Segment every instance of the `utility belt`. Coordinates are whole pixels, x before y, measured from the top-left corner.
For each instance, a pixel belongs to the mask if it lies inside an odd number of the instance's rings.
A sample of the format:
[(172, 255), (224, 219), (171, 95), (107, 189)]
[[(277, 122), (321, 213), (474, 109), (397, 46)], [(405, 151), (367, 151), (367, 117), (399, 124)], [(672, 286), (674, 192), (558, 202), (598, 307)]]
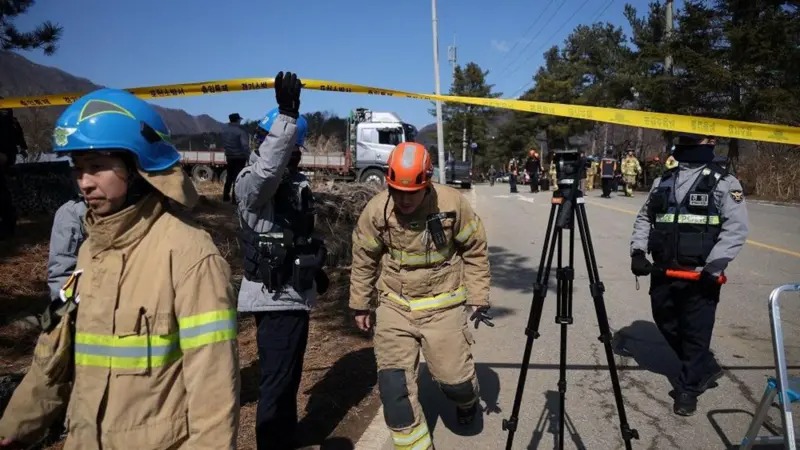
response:
[(259, 258), (257, 269), (260, 279), (270, 293), (279, 291), (285, 286), (290, 285), (298, 293), (304, 292), (312, 288), (317, 280), (317, 290), (320, 295), (327, 290), (327, 277), (322, 269), (327, 258), (327, 249), (321, 240), (313, 238), (306, 242), (296, 243), (291, 231), (272, 233), (265, 233), (258, 236), (257, 246)]

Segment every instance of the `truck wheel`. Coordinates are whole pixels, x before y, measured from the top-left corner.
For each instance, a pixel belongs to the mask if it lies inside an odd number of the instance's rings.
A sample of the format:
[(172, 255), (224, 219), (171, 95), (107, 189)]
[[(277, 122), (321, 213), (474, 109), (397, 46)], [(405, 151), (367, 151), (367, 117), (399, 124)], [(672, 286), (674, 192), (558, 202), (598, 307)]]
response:
[(379, 169), (367, 169), (361, 176), (360, 181), (363, 183), (374, 183), (384, 187), (385, 184), (385, 175), (383, 171)]
[(464, 189), (471, 189), (471, 183), (461, 183), (461, 188)]
[(220, 183), (224, 185), (226, 181), (227, 175), (227, 170), (223, 170), (219, 175), (218, 179), (219, 183)]
[(192, 177), (195, 183), (202, 183), (207, 182), (212, 180), (214, 175), (213, 171), (209, 166), (205, 165), (195, 165), (192, 170)]

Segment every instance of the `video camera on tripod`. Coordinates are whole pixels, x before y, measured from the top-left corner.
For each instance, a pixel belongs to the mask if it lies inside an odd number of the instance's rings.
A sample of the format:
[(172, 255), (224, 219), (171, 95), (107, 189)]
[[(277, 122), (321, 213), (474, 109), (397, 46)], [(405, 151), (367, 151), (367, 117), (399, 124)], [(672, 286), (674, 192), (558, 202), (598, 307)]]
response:
[(554, 164), (556, 164), (556, 168), (557, 186), (560, 194), (562, 205), (556, 220), (556, 228), (570, 228), (572, 225), (573, 211), (574, 203), (579, 196), (580, 180), (584, 178), (586, 172), (586, 168), (590, 166), (590, 162), (585, 158), (581, 156), (578, 150), (572, 149), (566, 150), (555, 150)]
[(585, 176), (586, 170), (591, 164), (586, 158), (581, 156), (578, 150), (574, 149), (566, 150), (554, 150), (555, 157), (554, 162), (556, 164), (557, 182), (559, 189), (565, 190), (574, 186), (579, 186), (579, 182)]
[[(589, 280), (589, 291), (594, 304), (600, 333), (599, 340), (603, 343), (609, 373), (620, 422), (619, 426), (626, 450), (632, 448), (631, 439), (639, 439), (638, 431), (629, 426), (611, 344), (612, 337), (603, 295), (606, 289), (600, 278), (583, 197), (579, 182), (583, 178), (586, 168), (590, 163), (576, 150), (556, 150), (553, 162), (556, 166), (558, 190), (554, 191), (539, 266), (533, 288), (533, 301), (525, 331), (527, 337), (511, 416), (503, 421), (503, 429), (509, 432), (505, 450), (511, 449), (519, 421), (519, 414), (534, 340), (540, 337), (539, 329), (552, 266), (555, 259), (556, 267), (556, 312), (555, 323), (560, 324), (561, 332), (558, 391), (559, 395), (558, 449), (562, 449), (564, 444), (565, 409), (567, 357), (567, 326), (573, 323), (573, 283), (575, 278), (574, 257), (576, 227), (579, 234)], [(564, 256), (564, 243), (568, 250)], [(568, 230), (568, 236), (564, 236), (564, 230)]]

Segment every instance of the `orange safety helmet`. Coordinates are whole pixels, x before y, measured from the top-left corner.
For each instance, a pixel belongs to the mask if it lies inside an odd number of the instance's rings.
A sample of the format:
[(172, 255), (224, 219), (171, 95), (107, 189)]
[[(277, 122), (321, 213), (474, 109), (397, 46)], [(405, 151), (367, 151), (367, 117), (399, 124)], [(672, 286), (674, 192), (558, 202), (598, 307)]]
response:
[(430, 156), (426, 148), (422, 144), (411, 142), (405, 142), (397, 145), (390, 154), (387, 161), (388, 166), (387, 183), (392, 188), (404, 191), (417, 191), (426, 187), (430, 184), (433, 173), (433, 168)]

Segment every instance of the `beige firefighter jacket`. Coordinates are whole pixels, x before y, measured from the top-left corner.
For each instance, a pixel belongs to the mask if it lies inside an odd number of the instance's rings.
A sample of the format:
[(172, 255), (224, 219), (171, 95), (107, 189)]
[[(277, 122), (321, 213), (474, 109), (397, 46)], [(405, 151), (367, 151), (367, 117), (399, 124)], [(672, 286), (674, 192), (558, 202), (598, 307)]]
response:
[(637, 175), (642, 171), (641, 166), (638, 160), (634, 157), (626, 157), (621, 164), (621, 171), (623, 175), (629, 176), (633, 176)]
[[(79, 250), (76, 272), (82, 270), (75, 290), (79, 300), (75, 325), (74, 350), (63, 352), (70, 339), (62, 319), (58, 328), (40, 336), (31, 368), (15, 392), (0, 422), (0, 436), (13, 437), (22, 442), (34, 441), (66, 406), (68, 434), (64, 449), (232, 449), (236, 446), (240, 387), (235, 296), (229, 280), (231, 270), (206, 232), (169, 208), (161, 194), (153, 194), (115, 215), (102, 218), (87, 214), (88, 239)], [(53, 358), (74, 353), (74, 381)]]
[[(465, 303), (469, 305), (489, 305), (490, 274), (485, 230), (480, 219), (460, 192), (447, 186), (432, 184), (421, 207), (412, 216), (398, 216), (388, 191), (383, 191), (370, 200), (361, 215), (353, 235), (353, 258), (351, 275), (350, 308), (357, 310), (367, 310), (376, 293), (379, 300), (408, 311), (434, 311)], [(450, 213), (454, 216), (442, 220), (447, 242), (438, 249), (426, 227), (426, 216), (435, 212)]]

